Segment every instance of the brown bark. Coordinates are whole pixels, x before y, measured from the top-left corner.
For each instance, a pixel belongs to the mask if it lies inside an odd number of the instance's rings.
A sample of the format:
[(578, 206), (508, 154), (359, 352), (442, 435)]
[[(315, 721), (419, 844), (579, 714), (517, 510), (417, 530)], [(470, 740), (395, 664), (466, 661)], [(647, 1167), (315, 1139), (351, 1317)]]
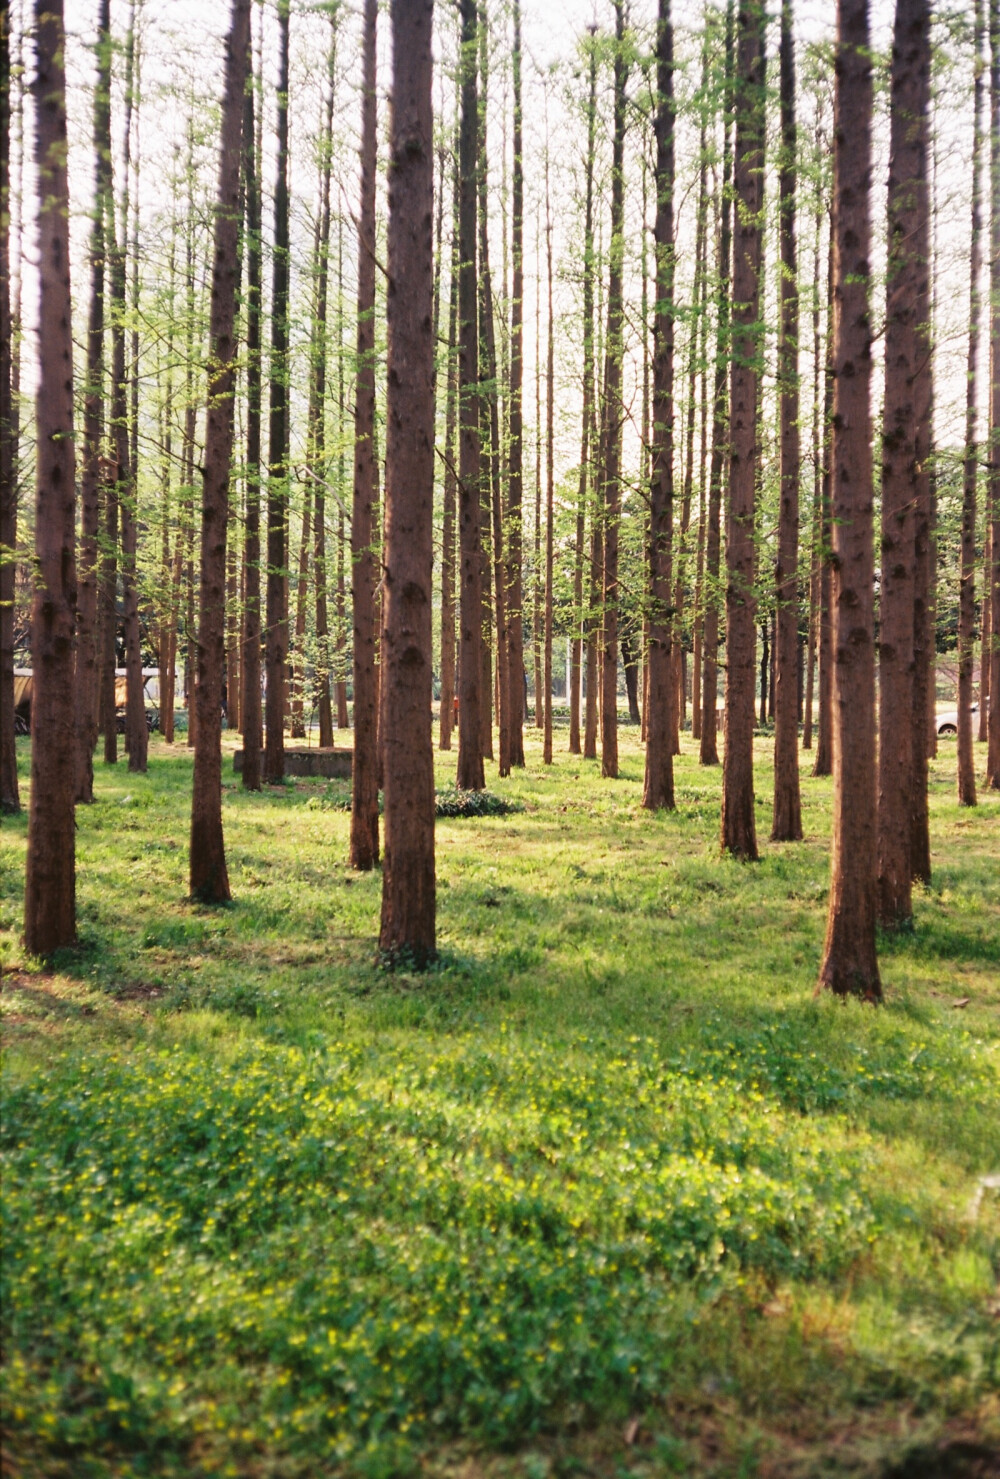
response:
[(729, 507), (727, 525), (726, 650), (727, 672), (724, 729), (725, 739), (721, 828), (722, 849), (738, 858), (754, 860), (758, 857), (754, 808), (753, 765), (755, 618), (756, 604), (753, 590), (758, 366), (761, 341), (760, 308), (761, 297), (764, 128), (764, 71), (763, 14), (760, 0), (741, 0), (737, 21), (737, 65), (735, 103), (734, 191), (737, 204), (733, 253), (733, 316), (730, 399)]
[(602, 730), (602, 777), (618, 778), (617, 690), (619, 629), (619, 600), (618, 547), (621, 500), (622, 371), (623, 351), (624, 170), (625, 94), (628, 66), (625, 42), (625, 0), (615, 0), (616, 22), (616, 43), (614, 57), (614, 116), (611, 189), (611, 225), (603, 402), (603, 475), (604, 505), (603, 638), (601, 688)]
[(13, 334), (10, 282), (10, 227), (11, 183), (10, 178), (11, 92), (10, 13), (6, 5), (0, 11), (0, 811), (11, 814), (20, 810), (14, 724), (14, 616), (15, 564), (13, 554), (16, 543), (17, 505), (17, 472), (15, 463), (13, 400)]
[[(458, 140), (456, 127), (453, 175), (453, 210), (446, 377), (445, 441), (443, 487), (441, 614), (440, 650), (441, 656), (439, 732), (439, 749), (451, 750), (454, 724), (455, 671), (455, 618), (457, 454), (456, 435), (457, 423), (458, 373), (457, 349), (459, 276), (460, 266), (457, 214), (458, 196)], [(513, 477), (513, 447), (511, 464)]]
[(674, 229), (675, 107), (673, 93), (673, 37), (669, 0), (659, 0), (656, 54), (657, 63), (655, 268), (656, 272), (652, 415), (652, 466), (650, 484), (649, 573), (647, 738), (643, 806), (649, 810), (674, 809), (673, 739), (676, 692), (672, 670), (671, 566), (673, 507), (674, 369), (674, 291), (675, 257)]
[(125, 745), (129, 771), (141, 773), (147, 770), (148, 731), (146, 722), (139, 625), (137, 579), (137, 485), (129, 438), (128, 375), (126, 364), (126, 264), (134, 130), (137, 120), (137, 84), (135, 66), (135, 4), (133, 0), (126, 48), (125, 171), (120, 246), (114, 242), (113, 215), (109, 214), (109, 249), (111, 294), (112, 360), (112, 432), (117, 468), (117, 493), (121, 523), (121, 561), (123, 621), (125, 645), (126, 687)]
[(838, 0), (835, 112), (833, 249), (834, 253), (833, 346), (834, 399), (832, 429), (833, 607), (835, 615), (833, 856), (827, 932), (817, 988), (879, 1002), (881, 989), (876, 951), (876, 819), (875, 688), (873, 622), (873, 503), (870, 406), (871, 340), (869, 281), (872, 85), (868, 0)]
[(507, 512), (507, 609), (510, 733), (510, 766), (522, 769), (525, 764), (523, 730), (525, 715), (523, 606), (523, 232), (524, 201), (521, 68), (521, 19), (520, 0), (512, 0), (513, 20), (512, 82), (513, 86), (513, 132), (511, 246), (512, 268), (510, 368), (509, 373), (509, 458)]
[(390, 145), (387, 320), (386, 546), (384, 559), (385, 839), (380, 947), (382, 958), (423, 967), (435, 957), (434, 778), (431, 727), (431, 606), (434, 463), (434, 347), (431, 332), (433, 255), (432, 230), (433, 159), (432, 76), (432, 0), (392, 0), (393, 103)]
[(542, 454), (543, 448), (541, 370), (542, 359), (541, 316), (541, 230), (536, 216), (536, 314), (535, 337), (535, 500), (533, 537), (534, 551), (532, 579), (533, 591), (532, 637), (534, 679), (534, 724), (537, 729), (544, 728), (544, 712), (542, 662), (543, 601), (542, 580)]
[(194, 763), (190, 852), (190, 897), (211, 904), (226, 903), (231, 897), (226, 863), (222, 820), (221, 729), (226, 593), (226, 545), (232, 453), (235, 381), (235, 307), (239, 257), (241, 137), (245, 103), (251, 0), (233, 0), (226, 52), (209, 331), (208, 403), (201, 511), (201, 544), (196, 701), (198, 711)]
[(355, 395), (355, 436), (351, 542), (352, 560), (354, 747), (350, 857), (352, 867), (367, 871), (376, 865), (379, 855), (378, 810), (377, 703), (375, 656), (375, 555), (373, 547), (376, 480), (374, 438), (375, 396), (375, 306), (376, 286), (375, 229), (377, 150), (377, 0), (365, 0), (363, 31), (361, 150), (361, 188), (358, 251), (357, 369)]
[(720, 548), (724, 466), (729, 436), (728, 397), (728, 362), (730, 335), (731, 227), (731, 192), (733, 164), (730, 121), (734, 56), (734, 2), (728, 0), (726, 13), (723, 91), (724, 99), (724, 136), (721, 219), (717, 276), (715, 370), (713, 393), (713, 420), (706, 535), (706, 587), (704, 621), (702, 723), (699, 759), (704, 766), (719, 764), (717, 740)]
[(32, 707), (31, 783), (24, 913), (24, 941), (27, 952), (44, 957), (75, 942), (75, 834), (74, 801), (77, 767), (74, 696), (75, 562), (75, 460), (73, 430), (72, 311), (70, 291), (69, 206), (64, 58), (65, 38), (62, 0), (36, 0), (35, 157), (38, 179), (37, 207), (39, 292), (35, 547), (36, 564), (31, 629), (33, 680)]
[(975, 582), (976, 556), (976, 516), (978, 463), (977, 424), (978, 358), (981, 312), (979, 283), (982, 255), (982, 190), (981, 186), (983, 138), (982, 116), (985, 92), (982, 47), (984, 25), (982, 0), (976, 0), (974, 24), (974, 107), (971, 192), (970, 309), (967, 372), (966, 424), (961, 531), (958, 642), (957, 776), (959, 804), (966, 806), (977, 805), (973, 742), (972, 700), (976, 609)]
[(545, 164), (546, 216), (547, 312), (546, 417), (545, 570), (544, 607), (543, 692), (543, 764), (551, 764), (553, 758), (552, 713), (553, 580), (554, 570), (554, 369), (555, 343), (553, 281), (552, 221), (548, 141), (547, 139)]
[(246, 584), (243, 618), (241, 676), (244, 762), (241, 788), (259, 792), (261, 785), (262, 720), (261, 678), (260, 497), (261, 427), (261, 257), (262, 253), (260, 183), (256, 139), (254, 87), (247, 88), (242, 139), (247, 267), (246, 324), (247, 343), (246, 394), (246, 493), (244, 563)]
[[(580, 713), (584, 657), (587, 664), (586, 684), (587, 688), (585, 734), (590, 746), (589, 758), (596, 756), (596, 644), (593, 637), (590, 610), (593, 592), (588, 589), (587, 610), (584, 605), (585, 567), (589, 566), (585, 533), (587, 504), (594, 491), (594, 480), (591, 466), (594, 405), (594, 167), (596, 127), (597, 52), (592, 42), (588, 50), (589, 85), (587, 111), (587, 146), (585, 162), (585, 198), (583, 288), (583, 401), (581, 431), (581, 458), (577, 523), (577, 547), (574, 592), (575, 619), (579, 624), (579, 634), (574, 636), (569, 753), (581, 752)], [(591, 582), (589, 572), (585, 578), (589, 589)]]
[(279, 0), (279, 69), (276, 138), (276, 179), (274, 197), (274, 229), (270, 379), (267, 523), (266, 670), (264, 779), (271, 784), (284, 778), (284, 732), (287, 680), (288, 638), (288, 587), (289, 293), (288, 87), (289, 69), (289, 0)]
[(305, 654), (304, 650), (308, 593), (309, 561), (313, 536), (312, 523), (312, 488), (307, 484), (303, 496), (303, 507), (297, 570), (294, 639), (290, 650), (289, 673), (289, 731), (292, 738), (306, 738), (304, 700), (305, 678)]
[(796, 158), (795, 69), (791, 0), (782, 0), (780, 52), (782, 147), (779, 176), (780, 290), (781, 319), (779, 337), (780, 431), (780, 498), (778, 558), (775, 576), (776, 615), (774, 717), (774, 796), (771, 841), (796, 841), (802, 838), (801, 808), (798, 761), (798, 561), (800, 450), (799, 415), (799, 308), (795, 219), (796, 205)]
[(831, 524), (833, 379), (833, 279), (834, 257), (832, 212), (828, 253), (828, 287), (827, 298), (829, 305), (825, 362), (821, 478), (820, 482), (819, 589), (817, 619), (818, 641), (818, 704), (816, 745), (812, 774), (815, 778), (831, 775), (833, 770), (833, 706), (834, 616), (832, 604), (832, 528)]
[[(820, 265), (822, 218), (822, 196), (817, 188), (814, 222), (815, 226), (812, 293), (813, 365), (812, 409), (812, 471), (813, 495), (810, 546), (809, 607), (807, 637), (807, 655), (802, 745), (804, 750), (812, 749), (813, 715), (817, 645), (820, 566), (822, 462), (820, 406), (821, 346), (820, 327), (821, 311), (820, 288)], [(821, 141), (817, 132), (817, 147)]]
[(476, 0), (461, 0), (461, 110), (459, 176), (459, 407), (460, 431), (459, 491), (460, 597), (459, 721), (458, 786), (479, 791), (486, 785), (482, 750), (483, 668), (480, 422), (477, 293), (477, 136), (478, 118), (477, 89), (478, 41)]
[(104, 220), (111, 191), (110, 118), (111, 53), (110, 0), (101, 0), (97, 46), (97, 79), (94, 95), (95, 198), (90, 240), (91, 297), (88, 316), (86, 378), (84, 393), (83, 451), (80, 481), (81, 525), (77, 572), (76, 722), (78, 745), (76, 800), (81, 803), (93, 802), (93, 756), (97, 738), (97, 657), (98, 547), (103, 428), (104, 308), (105, 286)]
[(990, 0), (989, 18), (990, 40), (990, 319), (989, 457), (988, 472), (991, 515), (991, 560), (988, 583), (991, 606), (990, 690), (991, 697), (987, 738), (987, 762), (985, 784), (988, 789), (1000, 792), (1000, 0)]
[[(117, 764), (117, 733), (115, 691), (115, 673), (117, 662), (117, 602), (119, 523), (119, 505), (117, 479), (113, 459), (109, 459), (108, 476), (103, 488), (101, 526), (101, 559), (99, 599), (99, 720), (104, 739), (103, 760), (105, 764)], [(111, 263), (111, 245), (114, 235), (114, 210), (110, 190), (104, 215), (106, 262)]]
[(931, 353), (927, 330), (929, 309), (928, 242), (920, 227), (926, 220), (927, 167), (925, 149), (930, 79), (930, 18), (928, 0), (897, 0), (892, 55), (890, 164), (888, 188), (888, 244), (885, 399), (882, 446), (882, 525), (879, 665), (878, 920), (885, 929), (905, 926), (912, 917), (911, 792), (916, 780), (913, 763), (914, 657), (914, 492), (926, 474), (929, 422), (928, 379), (922, 370)]
[(327, 335), (331, 211), (332, 137), (337, 36), (337, 11), (331, 13), (331, 34), (328, 54), (327, 87), (324, 107), (322, 157), (320, 176), (316, 295), (312, 334), (308, 422), (310, 459), (314, 480), (314, 543), (315, 625), (317, 645), (317, 667), (315, 686), (319, 725), (319, 745), (325, 748), (334, 746), (333, 732), (327, 588), (328, 576), (326, 545), (326, 450), (325, 431)]

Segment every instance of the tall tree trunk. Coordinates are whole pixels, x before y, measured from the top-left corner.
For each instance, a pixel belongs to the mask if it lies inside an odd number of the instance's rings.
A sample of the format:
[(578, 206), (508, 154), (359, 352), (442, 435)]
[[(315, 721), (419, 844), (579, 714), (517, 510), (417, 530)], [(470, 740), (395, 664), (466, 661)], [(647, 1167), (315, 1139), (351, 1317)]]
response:
[(717, 732), (721, 516), (725, 454), (729, 436), (728, 397), (728, 361), (730, 338), (730, 286), (732, 265), (731, 194), (733, 163), (730, 120), (734, 61), (734, 0), (728, 0), (726, 12), (723, 91), (724, 105), (724, 135), (721, 219), (717, 276), (715, 370), (713, 393), (713, 421), (706, 537), (706, 589), (704, 623), (702, 725), (699, 759), (702, 765), (718, 765)]
[(544, 606), (543, 705), (543, 764), (551, 764), (553, 759), (552, 714), (552, 676), (554, 547), (554, 376), (555, 350), (551, 194), (548, 143), (547, 139), (545, 164), (546, 216), (547, 312), (546, 419), (545, 573)]
[[(441, 604), (439, 749), (451, 750), (456, 688), (455, 653), (456, 502), (458, 482), (456, 465), (457, 451), (456, 441), (458, 386), (458, 306), (460, 263), (457, 213), (459, 193), (458, 170), (458, 126), (456, 122), (452, 178), (453, 188), (451, 263), (449, 286), (448, 346), (446, 366), (446, 393), (442, 536), (442, 587)], [(514, 451), (512, 446), (511, 456), (512, 480)]]
[(126, 360), (127, 276), (126, 263), (129, 215), (132, 130), (136, 116), (135, 97), (135, 4), (133, 0), (127, 41), (125, 91), (126, 100), (124, 181), (120, 245), (116, 243), (113, 225), (113, 209), (109, 213), (109, 248), (112, 318), (112, 436), (115, 449), (117, 496), (121, 522), (121, 559), (126, 671), (126, 747), (129, 772), (146, 772), (148, 733), (146, 725), (139, 626), (137, 580), (137, 490), (136, 469), (132, 466), (129, 433), (128, 376)]
[[(821, 314), (820, 277), (822, 214), (822, 195), (817, 187), (814, 221), (815, 225), (812, 296), (813, 360), (812, 424), (813, 499), (810, 544), (809, 608), (807, 638), (807, 659), (802, 743), (804, 750), (812, 749), (813, 716), (816, 662), (821, 545), (821, 521), (822, 453), (820, 408), (821, 354), (820, 318)], [(817, 133), (817, 153), (821, 142)]]
[(483, 670), (480, 426), (477, 289), (477, 145), (478, 111), (477, 97), (478, 41), (476, 0), (461, 0), (461, 109), (459, 179), (459, 341), (460, 464), (459, 469), (460, 605), (459, 720), (458, 786), (478, 791), (485, 787), (482, 747)]
[(377, 703), (375, 657), (375, 553), (373, 548), (376, 482), (374, 436), (375, 404), (376, 192), (377, 152), (377, 0), (364, 0), (361, 154), (361, 189), (358, 252), (357, 369), (355, 395), (355, 439), (351, 538), (352, 560), (354, 743), (350, 860), (353, 867), (367, 871), (374, 867), (379, 857), (378, 810)]
[[(14, 450), (12, 326), (10, 268), (10, 219), (11, 197), (10, 160), (11, 130), (11, 95), (10, 12), (6, 4), (0, 12), (0, 811), (11, 814), (20, 810), (15, 739), (14, 688), (14, 615), (15, 565), (13, 553), (16, 542), (17, 504), (17, 473)], [(86, 517), (84, 523), (85, 548), (93, 562), (96, 554), (96, 531), (89, 533)], [(94, 470), (93, 499), (97, 495), (96, 466)], [(91, 778), (93, 742), (88, 757)], [(89, 394), (85, 407), (93, 413)], [(88, 392), (90, 384), (90, 368), (88, 362)]]
[(832, 543), (832, 424), (834, 389), (833, 366), (834, 337), (833, 314), (833, 284), (834, 262), (833, 216), (831, 207), (828, 251), (827, 298), (829, 306), (825, 355), (821, 485), (820, 492), (820, 534), (818, 624), (818, 698), (817, 739), (812, 773), (814, 777), (831, 776), (833, 765), (833, 701), (834, 633)]
[(294, 641), (291, 648), (289, 670), (289, 731), (292, 738), (306, 738), (305, 686), (305, 637), (308, 594), (309, 560), (313, 538), (312, 519), (312, 488), (307, 484), (303, 497), (303, 507), (297, 572)]
[(532, 646), (533, 650), (535, 727), (541, 730), (544, 726), (544, 710), (542, 664), (543, 598), (542, 575), (542, 389), (541, 369), (542, 359), (541, 317), (541, 231), (539, 221), (536, 215), (536, 305), (535, 350), (535, 497), (533, 540), (534, 545), (533, 578)]
[(622, 372), (623, 354), (624, 168), (625, 115), (628, 62), (625, 43), (625, 0), (615, 0), (616, 22), (616, 43), (614, 57), (614, 121), (612, 154), (611, 215), (604, 394), (603, 482), (604, 492), (604, 539), (602, 693), (602, 777), (618, 777), (617, 679), (619, 599), (618, 546), (621, 499)]
[(512, 274), (510, 364), (509, 385), (509, 465), (507, 511), (507, 578), (508, 688), (510, 720), (510, 766), (520, 768), (525, 766), (523, 730), (525, 714), (523, 602), (523, 246), (524, 191), (522, 125), (521, 20), (520, 0), (512, 0), (514, 36), (511, 62), (513, 90), (513, 133), (511, 242)]
[[(585, 205), (583, 283), (583, 403), (581, 423), (581, 460), (577, 525), (577, 562), (574, 592), (576, 619), (580, 624), (580, 634), (574, 640), (576, 688), (571, 705), (570, 753), (580, 753), (580, 713), (583, 660), (585, 652), (587, 664), (585, 736), (589, 742), (589, 758), (596, 756), (596, 645), (592, 629), (590, 578), (587, 574), (588, 597), (584, 611), (584, 565), (588, 564), (585, 537), (585, 518), (589, 498), (593, 497), (595, 484), (591, 468), (594, 389), (594, 167), (596, 126), (597, 50), (592, 37), (588, 52), (589, 84), (587, 110), (587, 146), (585, 160)], [(574, 747), (574, 716), (576, 726)]]
[(831, 600), (835, 623), (833, 852), (827, 930), (818, 988), (879, 1002), (881, 989), (876, 951), (876, 818), (875, 685), (873, 626), (873, 490), (871, 444), (870, 218), (872, 77), (867, 0), (838, 0), (836, 59), (833, 252), (834, 256), (833, 340), (832, 497), (834, 587)]
[(928, 0), (897, 0), (892, 55), (890, 166), (888, 189), (888, 240), (885, 398), (882, 445), (882, 504), (879, 667), (878, 920), (885, 929), (907, 925), (912, 916), (911, 790), (916, 782), (913, 759), (914, 661), (914, 490), (927, 473), (930, 383), (922, 368), (929, 359), (929, 243), (921, 227), (927, 220), (926, 118), (930, 83), (930, 17)]
[(288, 571), (289, 321), (289, 230), (288, 151), (289, 0), (278, 0), (279, 41), (279, 70), (276, 139), (277, 152), (274, 203), (274, 233), (268, 463), (265, 742), (264, 775), (268, 782), (280, 782), (284, 777), (284, 728), (286, 701), (288, 643)]
[(434, 466), (434, 346), (431, 334), (433, 255), (431, 228), (433, 184), (432, 37), (433, 0), (392, 0), (393, 105), (390, 147), (388, 249), (388, 323), (384, 660), (385, 704), (385, 840), (380, 947), (383, 957), (420, 968), (435, 956), (434, 774), (431, 729), (432, 664), (431, 605)]
[(974, 109), (972, 163), (970, 272), (971, 276), (966, 408), (966, 432), (963, 474), (958, 633), (957, 775), (959, 803), (964, 806), (977, 805), (971, 709), (972, 700), (976, 606), (975, 592), (977, 479), (979, 450), (977, 442), (978, 357), (981, 313), (979, 284), (982, 256), (982, 196), (983, 108), (985, 94), (983, 53), (983, 0), (976, 0), (974, 24)]
[[(76, 800), (83, 803), (93, 802), (93, 756), (97, 738), (97, 657), (98, 544), (103, 437), (104, 309), (105, 283), (104, 220), (110, 197), (111, 158), (106, 145), (110, 137), (111, 43), (110, 0), (101, 0), (97, 45), (97, 78), (94, 95), (95, 196), (90, 241), (91, 294), (88, 319), (86, 377), (84, 396), (83, 451), (80, 483), (81, 525), (77, 570), (78, 578), (76, 673), (76, 729), (78, 744)], [(7, 199), (2, 203), (3, 229), (7, 232)], [(4, 333), (4, 352), (9, 355), (9, 335)], [(0, 535), (0, 544), (14, 544)]]
[(260, 791), (261, 784), (262, 716), (261, 684), (260, 492), (261, 434), (261, 368), (262, 256), (260, 178), (256, 138), (254, 87), (247, 88), (242, 143), (247, 264), (246, 477), (245, 540), (244, 550), (245, 588), (241, 674), (244, 760), (242, 782), (243, 790)]
[(675, 107), (673, 93), (673, 37), (669, 0), (659, 0), (657, 47), (655, 268), (656, 272), (656, 299), (654, 333), (652, 443), (653, 461), (650, 485), (649, 566), (648, 716), (643, 806), (651, 810), (674, 809), (673, 744), (673, 712), (677, 697), (672, 671), (671, 561), (673, 509), (674, 363), (674, 291), (675, 257), (673, 200)]
[(208, 404), (202, 498), (197, 685), (195, 698), (198, 709), (194, 765), (190, 851), (190, 892), (193, 899), (212, 904), (227, 902), (231, 898), (225, 854), (222, 817), (221, 724), (226, 593), (226, 543), (232, 455), (236, 369), (235, 311), (239, 253), (241, 141), (250, 35), (250, 0), (233, 0), (226, 56), (220, 144), (218, 196), (215, 212), (214, 253), (209, 332)]
[(990, 689), (991, 698), (988, 724), (986, 787), (1000, 792), (1000, 0), (990, 0), (989, 18), (990, 38), (990, 186), (991, 213), (990, 264), (990, 366), (989, 419), (990, 435), (988, 475), (990, 487), (991, 527), (991, 563), (988, 580), (991, 609)]
[(328, 606), (327, 601), (328, 570), (326, 548), (326, 490), (327, 468), (325, 440), (327, 335), (331, 211), (332, 139), (338, 14), (334, 9), (331, 13), (331, 33), (328, 54), (326, 95), (324, 105), (322, 156), (319, 195), (319, 222), (316, 295), (311, 350), (309, 408), (309, 450), (314, 479), (314, 543), (315, 625), (317, 645), (317, 669), (315, 685), (319, 724), (319, 745), (325, 748), (333, 747)]
[(796, 241), (796, 169), (795, 67), (791, 0), (782, 0), (780, 54), (782, 145), (779, 177), (780, 289), (781, 317), (779, 336), (781, 494), (780, 498), (778, 559), (775, 581), (776, 606), (774, 720), (774, 798), (771, 837), (772, 841), (798, 841), (802, 836), (798, 756), (798, 629), (799, 625), (798, 566), (800, 450), (799, 413), (799, 307)]
[(33, 679), (32, 708), (31, 783), (24, 913), (24, 941), (27, 952), (44, 957), (75, 942), (75, 831), (74, 802), (77, 768), (74, 697), (75, 559), (75, 460), (73, 430), (72, 311), (70, 292), (69, 207), (64, 57), (65, 37), (62, 0), (35, 0), (36, 75), (34, 83), (35, 103), (39, 295), (35, 545), (36, 564), (31, 629)]
[(735, 109), (734, 190), (737, 205), (733, 263), (733, 345), (730, 398), (730, 502), (727, 529), (726, 651), (727, 667), (721, 837), (723, 850), (740, 859), (757, 859), (753, 777), (754, 685), (754, 539), (757, 441), (758, 365), (762, 340), (760, 317), (762, 262), (762, 224), (764, 141), (764, 42), (762, 0), (741, 0), (739, 9)]

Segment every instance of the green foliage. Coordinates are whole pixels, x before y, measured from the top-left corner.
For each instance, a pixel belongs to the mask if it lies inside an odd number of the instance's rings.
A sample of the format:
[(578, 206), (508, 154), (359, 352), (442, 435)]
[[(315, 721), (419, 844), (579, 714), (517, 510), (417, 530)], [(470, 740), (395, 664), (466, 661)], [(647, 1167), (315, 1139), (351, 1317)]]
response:
[(436, 790), (436, 817), (444, 818), (504, 816), (522, 809), (519, 805), (502, 796), (488, 790), (469, 791), (454, 787), (447, 787)]
[[(755, 1472), (748, 1454), (783, 1450), (790, 1412), (803, 1471), (873, 1475), (954, 1423), (988, 1441), (1000, 1350), (993, 1308), (1000, 1248), (994, 1192), (969, 1216), (979, 1177), (1000, 1165), (996, 806), (958, 810), (946, 750), (932, 772), (935, 886), (918, 894), (916, 931), (881, 943), (888, 1004), (882, 1011), (812, 999), (826, 905), (829, 784), (803, 777), (807, 841), (745, 868), (718, 858), (719, 775), (679, 758), (676, 815), (652, 817), (640, 810), (641, 751), (623, 730), (621, 782), (601, 782), (595, 766), (562, 752), (544, 769), (529, 729), (529, 771), (497, 783), (496, 798), (517, 814), (445, 815), (438, 822), (439, 959), (429, 973), (380, 972), (374, 959), (381, 879), (346, 867), (345, 787), (300, 781), (250, 797), (226, 781), (225, 816), (234, 907), (214, 912), (183, 902), (191, 757), (155, 741), (148, 777), (98, 769), (96, 805), (79, 811), (81, 948), (41, 975), (17, 954), (25, 821), (17, 818), (0, 836), (0, 961), (18, 968), (4, 979), (3, 1262), (0, 1269), (5, 1447), (21, 1472), (55, 1475), (442, 1473), (470, 1449), (485, 1473), (617, 1472), (638, 1474)], [(451, 796), (452, 757), (439, 757), (439, 800)], [(631, 1449), (620, 1436), (634, 1414), (646, 1435)]]

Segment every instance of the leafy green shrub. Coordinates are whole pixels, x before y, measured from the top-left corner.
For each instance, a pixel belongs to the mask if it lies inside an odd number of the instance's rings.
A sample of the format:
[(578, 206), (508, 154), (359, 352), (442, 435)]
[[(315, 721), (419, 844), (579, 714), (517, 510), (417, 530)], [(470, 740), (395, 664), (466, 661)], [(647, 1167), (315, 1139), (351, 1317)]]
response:
[(522, 810), (522, 806), (488, 790), (475, 791), (449, 787), (436, 790), (436, 816), (440, 818), (503, 816)]

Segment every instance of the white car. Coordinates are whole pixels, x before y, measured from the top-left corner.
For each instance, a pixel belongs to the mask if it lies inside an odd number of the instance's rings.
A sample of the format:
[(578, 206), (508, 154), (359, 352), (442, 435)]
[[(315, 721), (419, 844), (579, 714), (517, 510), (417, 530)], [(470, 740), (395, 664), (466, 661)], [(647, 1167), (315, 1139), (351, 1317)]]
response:
[[(958, 720), (958, 708), (940, 713), (936, 715), (937, 733), (940, 736), (953, 735), (957, 734)], [(975, 717), (979, 712), (979, 702), (974, 702), (970, 707), (970, 713)], [(987, 710), (989, 707), (989, 699), (987, 699)]]

